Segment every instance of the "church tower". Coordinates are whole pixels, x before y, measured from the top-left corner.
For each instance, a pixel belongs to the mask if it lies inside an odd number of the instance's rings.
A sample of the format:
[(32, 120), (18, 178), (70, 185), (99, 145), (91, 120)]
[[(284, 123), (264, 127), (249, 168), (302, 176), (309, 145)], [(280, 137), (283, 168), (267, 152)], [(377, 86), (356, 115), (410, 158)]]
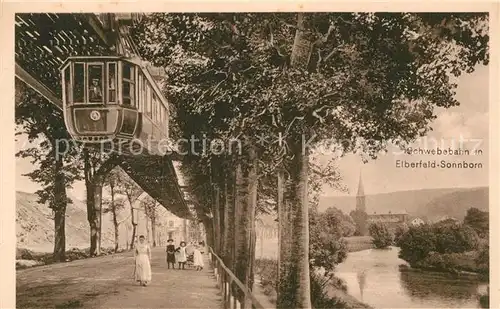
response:
[(366, 212), (365, 196), (363, 184), (362, 180), (361, 171), (360, 172), (359, 181), (357, 194), (356, 197), (356, 210)]

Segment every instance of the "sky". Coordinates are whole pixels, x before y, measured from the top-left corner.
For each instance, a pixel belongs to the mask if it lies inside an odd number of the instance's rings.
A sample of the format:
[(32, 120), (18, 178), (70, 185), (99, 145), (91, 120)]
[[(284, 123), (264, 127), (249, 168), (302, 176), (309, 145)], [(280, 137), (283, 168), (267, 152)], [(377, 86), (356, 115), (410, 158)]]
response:
[[(393, 149), (376, 159), (364, 164), (358, 155), (348, 154), (338, 159), (337, 164), (339, 171), (342, 176), (342, 184), (348, 188), (349, 192), (340, 192), (324, 185), (322, 195), (351, 195), (355, 193), (361, 172), (366, 194), (375, 194), (379, 193), (430, 188), (476, 187), (483, 186), (488, 186), (489, 120), (489, 75), (487, 66), (479, 66), (473, 73), (461, 76), (458, 83), (456, 98), (460, 102), (460, 106), (437, 111), (437, 119), (432, 123), (433, 131), (411, 146), (417, 148), (438, 151), (436, 143), (447, 149), (455, 141), (463, 140), (462, 149), (468, 149), (471, 153), (475, 149), (482, 149), (482, 155), (443, 156), (436, 155), (402, 154), (400, 150)], [(482, 168), (469, 169), (457, 168), (400, 168), (396, 166), (398, 160), (405, 160), (409, 162), (427, 161), (431, 160), (453, 162), (482, 163)], [(29, 159), (16, 158), (16, 191), (34, 192), (41, 187), (23, 175), (32, 171), (33, 167)], [(83, 182), (76, 182), (69, 191), (70, 195), (80, 199), (85, 199), (85, 187)], [(29, 147), (26, 138), (18, 135), (16, 142), (16, 151), (24, 147)], [(320, 161), (327, 161), (331, 156), (326, 154), (320, 157)]]
[[(488, 186), (489, 122), (489, 75), (487, 66), (479, 66), (473, 73), (461, 76), (458, 82), (456, 99), (460, 102), (460, 106), (437, 111), (437, 117), (432, 124), (433, 131), (409, 147), (433, 150), (441, 145), (447, 148), (456, 141), (454, 149), (459, 147), (460, 136), (464, 137), (462, 149), (467, 149), (471, 152), (475, 149), (482, 149), (483, 155), (446, 156), (440, 155), (414, 155), (402, 154), (400, 150), (395, 149), (364, 165), (359, 155), (349, 154), (338, 159), (337, 166), (343, 179), (342, 183), (348, 188), (349, 192), (340, 192), (324, 185), (322, 195), (355, 195), (361, 173), (364, 186), (365, 194), (373, 194), (398, 191), (431, 188), (444, 188)], [(483, 167), (474, 169), (446, 168), (396, 168), (397, 160), (404, 160), (411, 162), (434, 160), (451, 162), (464, 160), (468, 163), (482, 163)], [(329, 156), (324, 156), (319, 160), (327, 160)]]

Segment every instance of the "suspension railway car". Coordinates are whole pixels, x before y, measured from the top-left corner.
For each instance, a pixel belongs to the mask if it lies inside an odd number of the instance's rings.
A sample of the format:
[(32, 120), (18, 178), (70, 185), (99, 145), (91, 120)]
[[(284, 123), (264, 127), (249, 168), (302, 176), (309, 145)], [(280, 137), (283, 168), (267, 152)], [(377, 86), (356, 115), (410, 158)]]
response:
[(118, 56), (75, 56), (67, 59), (60, 68), (62, 80), (64, 118), (68, 131), (73, 138), (84, 143), (94, 144), (107, 142), (120, 143), (127, 143), (134, 139), (138, 139), (145, 143), (149, 140), (158, 141), (168, 137), (168, 122), (169, 110), (167, 102), (150, 72), (139, 60)]

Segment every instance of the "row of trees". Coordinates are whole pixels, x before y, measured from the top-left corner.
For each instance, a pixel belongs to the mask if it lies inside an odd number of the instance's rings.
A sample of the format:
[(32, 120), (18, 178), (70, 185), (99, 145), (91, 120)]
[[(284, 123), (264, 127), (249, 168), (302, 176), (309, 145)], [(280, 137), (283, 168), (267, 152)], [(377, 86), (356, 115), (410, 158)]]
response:
[[(165, 93), (172, 105), (170, 112), (175, 124), (173, 137), (201, 141), (239, 141), (241, 146), (236, 152), (231, 144), (215, 145), (217, 152), (208, 150), (202, 143), (192, 143), (184, 149), (188, 154), (183, 159), (183, 170), (188, 179), (198, 218), (203, 221), (209, 236), (209, 243), (242, 282), (252, 289), (255, 242), (255, 216), (270, 197), (276, 202), (279, 219), (278, 308), (311, 308), (309, 259), (310, 251), (309, 206), (317, 202), (315, 194), (326, 182), (338, 187), (340, 177), (333, 161), (318, 165), (314, 150), (322, 146), (336, 147), (344, 153), (355, 151), (374, 157), (391, 141), (397, 144), (411, 141), (429, 130), (435, 106), (448, 107), (457, 105), (453, 90), (457, 86), (449, 76), (472, 71), (477, 63), (488, 62), (487, 15), (481, 14), (338, 13), (226, 14), (212, 13), (207, 14), (149, 14), (131, 30), (142, 56), (156, 66), (165, 68), (166, 80)], [(240, 294), (240, 301), (248, 308), (247, 298)]]
[[(34, 166), (34, 170), (26, 175), (33, 181), (41, 185), (42, 189), (36, 192), (40, 203), (47, 204), (54, 212), (54, 261), (65, 261), (66, 243), (65, 226), (66, 210), (71, 201), (67, 194), (67, 190), (76, 181), (84, 181), (86, 189), (87, 218), (89, 223), (90, 241), (90, 255), (95, 256), (101, 254), (101, 241), (102, 213), (111, 213), (115, 232), (115, 251), (118, 245), (118, 212), (124, 208), (127, 202), (130, 206), (130, 214), (127, 218), (132, 226), (132, 234), (129, 243), (132, 250), (137, 231), (137, 218), (132, 206), (144, 191), (120, 169), (121, 157), (116, 154), (106, 154), (92, 148), (84, 148), (79, 144), (72, 141), (65, 127), (62, 112), (35, 92), (22, 82), (16, 79), (16, 135), (26, 134), (30, 147), (18, 150), (16, 157), (29, 158)], [(152, 221), (153, 235), (156, 235), (155, 230), (157, 213), (156, 208), (157, 204), (154, 200), (146, 198), (143, 205), (147, 218)], [(109, 190), (109, 198), (103, 198), (103, 190), (106, 186)]]

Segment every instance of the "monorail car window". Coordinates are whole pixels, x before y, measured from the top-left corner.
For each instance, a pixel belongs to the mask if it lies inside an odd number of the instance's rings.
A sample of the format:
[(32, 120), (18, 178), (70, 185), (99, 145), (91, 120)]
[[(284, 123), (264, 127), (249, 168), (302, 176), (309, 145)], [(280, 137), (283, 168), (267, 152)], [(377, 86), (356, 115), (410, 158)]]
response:
[(157, 111), (158, 106), (158, 102), (156, 93), (153, 92), (152, 109), (153, 114), (152, 115), (152, 120), (155, 122), (157, 122), (157, 115), (158, 109)]
[(123, 71), (122, 76), (123, 74), (122, 91), (122, 99), (123, 105), (128, 106), (134, 106), (135, 104), (135, 83), (134, 78), (135, 76), (134, 71), (134, 67), (130, 64), (124, 61), (123, 66)]
[(143, 96), (143, 78), (141, 73), (139, 71), (138, 76), (138, 82), (137, 87), (138, 91), (137, 102), (137, 108), (140, 113), (142, 111), (142, 107), (144, 103)]
[(148, 83), (147, 88), (147, 116), (152, 119), (152, 90), (150, 85)]
[(64, 72), (63, 76), (64, 76), (65, 95), (65, 101), (68, 102), (72, 102), (71, 97), (71, 65), (67, 65), (64, 70), (63, 72)]
[(116, 89), (117, 81), (116, 64), (115, 62), (111, 62), (107, 64), (108, 68), (108, 103), (116, 103)]
[(145, 113), (147, 108), (147, 80), (144, 75), (143, 77), (142, 94), (143, 99), (142, 102), (142, 108), (141, 112)]
[(159, 121), (158, 121), (160, 125), (160, 127), (162, 127), (163, 121), (163, 106), (162, 104), (158, 104), (160, 105), (159, 112)]
[(87, 95), (89, 103), (103, 103), (103, 64), (95, 64), (91, 63), (93, 64), (88, 64), (88, 81), (87, 79), (88, 91)]
[(85, 64), (83, 63), (75, 63), (74, 66), (73, 87), (73, 102), (76, 103), (84, 103), (85, 101)]
[(164, 106), (162, 106), (163, 114), (162, 122), (163, 124), (163, 129), (166, 129), (167, 127), (168, 120), (167, 117), (167, 108)]

